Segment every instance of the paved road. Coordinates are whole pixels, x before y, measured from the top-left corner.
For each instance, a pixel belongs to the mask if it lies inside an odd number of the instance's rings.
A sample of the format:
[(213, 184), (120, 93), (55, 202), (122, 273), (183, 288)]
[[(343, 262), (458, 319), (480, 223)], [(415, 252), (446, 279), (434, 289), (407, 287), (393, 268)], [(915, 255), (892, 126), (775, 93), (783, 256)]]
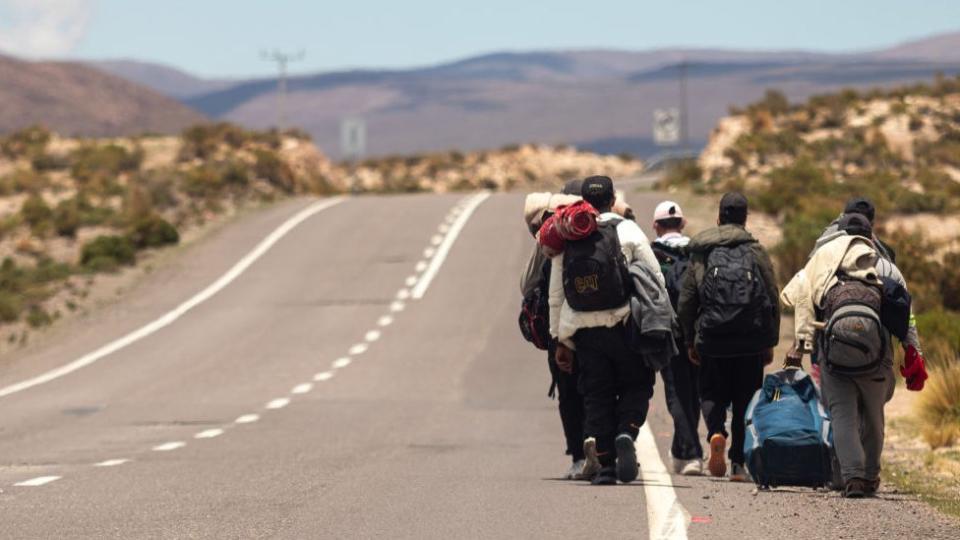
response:
[[(516, 328), (517, 280), (532, 241), (522, 232), (520, 196), (497, 194), (484, 200), (471, 195), (364, 197), (346, 200), (307, 217), (256, 259), (244, 258), (269, 233), (314, 202), (299, 199), (262, 211), (193, 246), (120, 303), (57, 331), (42, 344), (0, 364), (0, 538), (564, 538), (594, 536), (616, 538), (764, 538), (789, 536), (804, 538), (958, 538), (960, 529), (921, 504), (887, 491), (879, 500), (854, 502), (804, 490), (754, 494), (751, 486), (661, 474), (670, 432), (659, 389), (649, 424), (650, 442), (640, 442), (644, 481), (607, 489), (556, 479), (567, 466), (555, 404), (546, 398), (548, 379), (544, 356), (523, 343)], [(166, 315), (167, 324), (80, 369), (23, 390), (10, 386), (71, 362)], [(227, 273), (235, 279), (190, 309), (167, 314)], [(649, 215), (656, 200), (652, 194), (636, 194), (632, 200), (640, 216)], [(231, 266), (242, 260), (252, 264), (230, 274)]]

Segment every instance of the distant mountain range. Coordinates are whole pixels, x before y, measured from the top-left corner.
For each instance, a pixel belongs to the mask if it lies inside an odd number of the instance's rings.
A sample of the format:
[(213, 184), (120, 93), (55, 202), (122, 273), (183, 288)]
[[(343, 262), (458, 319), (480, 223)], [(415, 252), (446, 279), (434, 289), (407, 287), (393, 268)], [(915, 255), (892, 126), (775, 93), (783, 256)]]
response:
[(35, 124), (43, 124), (65, 135), (108, 136), (148, 132), (173, 133), (182, 130), (185, 126), (206, 120), (202, 114), (178, 101), (135, 83), (81, 64), (64, 62), (27, 62), (0, 55), (0, 132), (9, 132)]
[[(732, 105), (742, 105), (760, 98), (767, 88), (778, 88), (794, 100), (844, 87), (870, 88), (931, 79), (935, 73), (960, 74), (960, 31), (879, 50), (844, 55), (790, 51), (768, 52), (700, 49), (668, 49), (638, 52), (605, 50), (511, 53), (496, 53), (429, 67), (385, 70), (353, 70), (291, 77), (287, 104), (289, 123), (307, 130), (326, 153), (338, 156), (339, 124), (344, 117), (363, 117), (368, 125), (368, 149), (371, 156), (440, 150), (489, 148), (520, 142), (572, 143), (580, 147), (605, 152), (629, 152), (644, 156), (658, 151), (651, 141), (653, 109), (679, 105), (679, 64), (686, 63), (691, 145), (702, 146), (718, 118)], [(113, 61), (90, 64), (97, 68), (165, 94), (208, 116), (258, 128), (273, 126), (276, 119), (276, 80), (269, 78), (242, 80), (214, 80), (197, 77), (167, 66), (131, 61)]]

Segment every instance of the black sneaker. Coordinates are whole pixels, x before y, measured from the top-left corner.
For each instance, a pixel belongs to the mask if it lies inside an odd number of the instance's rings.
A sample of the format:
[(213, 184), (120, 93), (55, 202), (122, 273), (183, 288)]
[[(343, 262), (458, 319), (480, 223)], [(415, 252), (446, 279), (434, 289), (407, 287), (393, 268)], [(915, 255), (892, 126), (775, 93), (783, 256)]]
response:
[(617, 456), (617, 476), (620, 482), (627, 483), (631, 482), (637, 478), (638, 474), (638, 467), (635, 444), (633, 439), (628, 433), (621, 433), (615, 440), (615, 444)]
[(602, 467), (594, 476), (591, 481), (591, 485), (616, 485), (617, 481), (616, 473), (614, 467), (610, 466), (608, 467)]
[(867, 487), (867, 481), (859, 478), (852, 478), (846, 482), (843, 492), (843, 497), (857, 499), (862, 498), (866, 495)]

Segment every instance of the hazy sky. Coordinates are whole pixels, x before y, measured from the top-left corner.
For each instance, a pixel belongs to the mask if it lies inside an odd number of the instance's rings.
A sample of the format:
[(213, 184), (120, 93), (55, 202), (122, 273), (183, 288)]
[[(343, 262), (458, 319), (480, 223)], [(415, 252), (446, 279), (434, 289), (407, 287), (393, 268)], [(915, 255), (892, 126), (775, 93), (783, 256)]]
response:
[(152, 0), (0, 0), (0, 50), (27, 57), (131, 58), (163, 62), (206, 76), (271, 74), (274, 67), (258, 58), (262, 49), (306, 50), (306, 59), (290, 67), (292, 71), (316, 71), (347, 67), (393, 67), (430, 64), (490, 51), (577, 48), (644, 49), (673, 46), (844, 51), (870, 49), (936, 33), (960, 29), (960, 0), (620, 0), (475, 0), (463, 3), (452, 0)]

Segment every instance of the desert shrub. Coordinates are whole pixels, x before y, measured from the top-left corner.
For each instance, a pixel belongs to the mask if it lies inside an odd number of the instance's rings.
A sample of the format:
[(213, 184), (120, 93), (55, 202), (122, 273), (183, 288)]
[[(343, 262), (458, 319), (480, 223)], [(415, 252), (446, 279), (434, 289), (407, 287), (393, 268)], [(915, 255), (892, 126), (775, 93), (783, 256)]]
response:
[(65, 170), (70, 167), (70, 160), (65, 156), (51, 154), (44, 152), (38, 152), (31, 157), (31, 166), (34, 171), (41, 172)]
[(798, 213), (803, 213), (806, 207), (818, 208), (823, 199), (811, 199), (811, 193), (829, 197), (835, 189), (835, 183), (829, 180), (825, 171), (808, 159), (802, 158), (791, 165), (773, 170), (769, 175), (769, 185), (758, 192), (749, 193), (753, 205), (761, 211), (774, 215)]
[(916, 315), (917, 329), (925, 348), (928, 341), (939, 340), (943, 342), (954, 351), (960, 351), (960, 313), (954, 311), (939, 309), (933, 309)]
[(130, 222), (134, 222), (140, 219), (148, 217), (153, 214), (153, 204), (148, 192), (135, 182), (130, 182), (127, 187), (127, 192), (123, 204), (123, 211), (125, 219)]
[(184, 173), (182, 184), (182, 189), (187, 195), (200, 198), (219, 193), (223, 184), (223, 177), (210, 165), (202, 165), (188, 170)]
[(940, 281), (943, 275), (943, 269), (941, 265), (930, 257), (937, 251), (937, 245), (930, 241), (920, 232), (907, 233), (900, 230), (888, 231), (883, 237), (897, 251), (897, 265), (907, 281), (912, 296), (915, 314), (942, 307), (943, 302), (940, 287)]
[[(960, 253), (953, 252), (945, 255), (943, 259), (940, 281), (940, 287), (942, 302), (947, 309), (956, 310), (960, 311)], [(960, 350), (960, 340), (957, 341), (957, 350)]]
[(165, 245), (178, 243), (180, 239), (177, 229), (170, 223), (159, 216), (154, 215), (139, 218), (132, 226), (128, 236), (133, 245), (139, 249), (158, 247)]
[(13, 259), (8, 257), (0, 265), (0, 322), (11, 322), (17, 320), (25, 309), (35, 305), (51, 295), (48, 285), (53, 282), (63, 280), (72, 273), (72, 269), (67, 265), (58, 263), (47, 257), (41, 257), (33, 267), (20, 266)]
[(52, 323), (53, 319), (48, 312), (38, 305), (33, 305), (29, 308), (26, 320), (31, 327), (36, 328), (46, 326)]
[(133, 265), (136, 259), (135, 247), (132, 241), (126, 236), (102, 235), (83, 245), (81, 252), (81, 265), (86, 269), (92, 271), (113, 271), (122, 265)]
[(18, 169), (4, 177), (0, 182), (0, 195), (8, 195), (18, 193), (38, 193), (50, 186), (49, 181), (46, 176), (29, 169)]
[(30, 156), (44, 151), (51, 138), (51, 132), (42, 126), (33, 126), (20, 130), (0, 139), (0, 152), (7, 157), (13, 159)]
[(21, 207), (20, 213), (24, 221), (36, 235), (44, 235), (52, 229), (53, 225), (53, 212), (41, 196), (37, 195), (32, 195), (24, 201)]
[(53, 211), (52, 217), (55, 231), (59, 236), (74, 238), (81, 225), (81, 218), (79, 206), (76, 198), (61, 201)]
[(256, 160), (254, 167), (254, 174), (259, 178), (263, 178), (275, 186), (289, 193), (294, 191), (296, 184), (296, 178), (291, 168), (274, 151), (258, 149), (254, 153)]
[(695, 160), (682, 160), (673, 164), (668, 168), (664, 177), (657, 185), (658, 189), (662, 189), (670, 187), (686, 188), (702, 182), (703, 171), (699, 166)]
[(827, 224), (837, 217), (837, 212), (828, 204), (819, 209), (807, 212), (792, 212), (785, 217), (782, 228), (783, 234), (780, 242), (770, 250), (774, 260), (779, 279), (782, 284), (787, 283), (806, 263), (808, 258), (814, 247), (816, 241), (823, 232)]
[(202, 124), (189, 127), (181, 133), (182, 145), (178, 159), (184, 161), (195, 159), (205, 160), (211, 158), (222, 144), (234, 149), (238, 149), (248, 142), (255, 139), (256, 135), (248, 132), (237, 125), (225, 122), (209, 124)]
[(924, 391), (919, 393), (917, 397), (917, 404), (919, 415), (925, 425), (923, 436), (933, 448), (951, 445), (960, 433), (960, 361), (954, 362), (931, 370), (930, 376), (925, 385)]
[(98, 183), (106, 185), (112, 183), (119, 174), (129, 172), (136, 172), (140, 167), (144, 158), (143, 150), (139, 148), (133, 151), (128, 151), (125, 147), (114, 144), (100, 145), (91, 145), (87, 144), (73, 151), (70, 156), (72, 176), (82, 184)]
[(164, 210), (176, 207), (178, 202), (175, 186), (175, 175), (169, 171), (150, 171), (150, 172), (139, 176), (136, 181), (143, 186), (147, 193), (155, 208), (159, 210)]
[(22, 310), (22, 300), (20, 296), (5, 290), (0, 290), (0, 322), (13, 322), (19, 319), (20, 314)]

